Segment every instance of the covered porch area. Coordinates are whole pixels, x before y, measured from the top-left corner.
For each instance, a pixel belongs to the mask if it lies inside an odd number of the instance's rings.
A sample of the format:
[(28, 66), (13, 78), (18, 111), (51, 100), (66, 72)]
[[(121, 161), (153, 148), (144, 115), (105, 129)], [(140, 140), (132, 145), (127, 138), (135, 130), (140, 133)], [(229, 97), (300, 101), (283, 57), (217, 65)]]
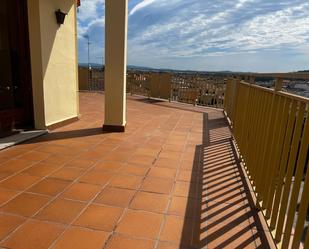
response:
[(254, 205), (234, 149), (228, 124), (222, 110), (147, 99), (139, 97), (131, 97), (127, 98), (128, 125), (125, 133), (102, 133), (102, 127), (104, 95), (96, 93), (80, 93), (81, 117), (79, 121), (55, 130), (49, 134), (0, 152), (0, 247), (17, 249), (40, 248), (92, 249), (101, 248), (137, 249), (216, 248), (267, 248), (271, 246), (268, 241), (269, 232), (264, 230)]

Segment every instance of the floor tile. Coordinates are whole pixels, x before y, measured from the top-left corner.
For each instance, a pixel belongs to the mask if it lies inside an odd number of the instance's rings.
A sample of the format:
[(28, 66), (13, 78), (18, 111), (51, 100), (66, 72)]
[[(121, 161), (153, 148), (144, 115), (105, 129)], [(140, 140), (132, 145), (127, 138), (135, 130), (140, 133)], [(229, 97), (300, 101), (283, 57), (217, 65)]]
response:
[(181, 158), (182, 154), (181, 152), (169, 151), (170, 150), (165, 150), (161, 152), (159, 156), (159, 158), (164, 158), (168, 159), (177, 160), (180, 158)]
[(2, 173), (0, 170), (0, 181), (8, 178), (14, 174), (12, 173), (3, 171)]
[(75, 183), (69, 187), (62, 195), (61, 193), (61, 197), (64, 198), (82, 201), (90, 201), (94, 196), (100, 192), (101, 188), (101, 186), (84, 183)]
[(165, 178), (170, 179), (174, 179), (176, 174), (176, 169), (164, 168), (156, 167), (152, 167), (149, 172), (148, 176), (151, 177)]
[(72, 226), (66, 230), (64, 234), (60, 236), (56, 243), (52, 248), (53, 249), (102, 249), (107, 239), (108, 239), (109, 233), (102, 231), (91, 230)]
[(197, 185), (195, 183), (185, 182), (176, 182), (174, 188), (173, 195), (177, 196), (186, 197), (196, 198), (200, 196), (199, 190)]
[[(207, 248), (213, 249), (218, 248), (256, 248), (256, 246), (252, 231), (250, 226), (245, 227), (241, 226), (238, 226), (234, 224), (230, 224), (229, 226), (217, 226), (206, 229), (207, 235), (206, 239), (207, 243)], [(264, 247), (267, 248), (269, 247)]]
[(58, 224), (49, 223), (40, 221), (31, 220), (25, 223), (14, 233), (5, 241), (0, 244), (0, 246), (8, 248), (21, 249), (47, 249), (58, 236), (64, 231), (64, 227), (62, 225)]
[(219, 190), (225, 190), (239, 188), (240, 190), (241, 186), (241, 179), (236, 177), (234, 178), (224, 179), (214, 182), (210, 184), (204, 183), (203, 185), (206, 190), (211, 193), (214, 193), (218, 191)]
[(11, 199), (19, 193), (19, 192), (11, 190), (0, 188), (0, 206)]
[(54, 173), (49, 177), (54, 178), (65, 180), (69, 180), (72, 181), (76, 179), (82, 175), (85, 171), (84, 169), (80, 168), (67, 167), (63, 167)]
[(157, 193), (168, 194), (170, 193), (173, 186), (173, 181), (172, 181), (169, 179), (156, 178), (150, 177), (146, 177), (141, 187), (141, 190)]
[(112, 146), (108, 144), (109, 145), (105, 144), (101, 144), (97, 146), (92, 150), (94, 151), (101, 154), (105, 154), (104, 155), (113, 150), (115, 146)]
[(89, 150), (91, 151), (84, 152), (84, 153), (80, 155), (79, 159), (86, 160), (90, 160), (94, 162), (96, 162), (103, 159), (105, 157), (105, 153), (93, 151), (94, 150)]
[(121, 173), (123, 174), (134, 175), (141, 176), (145, 176), (149, 169), (148, 167), (142, 167), (130, 164), (127, 164), (123, 166), (120, 170)]
[(102, 185), (102, 186), (107, 184), (111, 179), (114, 175), (114, 174), (109, 172), (105, 172), (101, 170), (91, 170), (91, 171), (82, 176), (79, 180), (81, 182), (92, 184)]
[(250, 208), (248, 204), (240, 203), (235, 204), (235, 203), (228, 204), (219, 202), (207, 202), (207, 206), (205, 210), (205, 216), (207, 219), (207, 224), (211, 227), (216, 226), (218, 227), (225, 226), (228, 224), (233, 223), (238, 226), (248, 226), (250, 223), (249, 219), (250, 215)]
[(116, 234), (117, 235), (113, 235), (113, 236), (107, 244), (106, 249), (149, 249), (153, 249), (155, 244), (154, 241), (149, 240), (141, 239), (134, 238), (122, 235)]
[(79, 214), (83, 209), (86, 206), (83, 203), (69, 200), (61, 199), (59, 198), (53, 201), (36, 215), (37, 220), (38, 219), (55, 222), (59, 223), (68, 224), (72, 222)]
[(1, 164), (0, 171), (1, 172), (16, 173), (21, 171), (25, 169), (30, 167), (33, 163), (34, 162), (26, 160), (18, 159), (11, 159), (13, 160), (9, 160)]
[(242, 191), (240, 186), (236, 186), (233, 188), (222, 188), (214, 189), (214, 188), (210, 191), (206, 190), (207, 198), (208, 201), (218, 202), (231, 203), (238, 200), (244, 199), (244, 191)]
[(64, 190), (70, 183), (70, 181), (63, 180), (59, 179), (47, 178), (37, 183), (29, 189), (26, 191), (29, 192), (46, 195), (53, 196), (54, 196), (58, 194)]
[(26, 153), (19, 157), (19, 159), (30, 161), (41, 161), (45, 159), (50, 156), (50, 154), (36, 151), (33, 151)]
[(153, 212), (160, 213), (164, 213), (166, 210), (168, 203), (169, 199), (168, 195), (154, 193), (144, 192), (138, 192), (135, 196), (130, 205), (130, 208), (135, 209)]
[(0, 240), (2, 240), (14, 230), (25, 221), (25, 218), (4, 214), (0, 214)]
[(148, 212), (140, 211), (128, 210), (127, 212), (122, 219), (116, 229), (116, 232), (124, 234), (127, 234), (132, 236), (137, 237), (152, 239), (157, 239), (159, 232), (159, 231), (163, 217), (162, 215)]
[(194, 182), (195, 182), (199, 181), (199, 177), (196, 172), (188, 170), (179, 170), (178, 174), (176, 178), (177, 181)]
[(109, 186), (114, 187), (124, 188), (131, 189), (138, 189), (141, 183), (143, 178), (139, 176), (130, 175), (126, 175), (118, 174), (113, 178), (109, 184)]
[(6, 156), (12, 158), (19, 156), (28, 152), (29, 151), (25, 149), (21, 149), (15, 146), (15, 147), (8, 148), (2, 152), (5, 153)]
[(75, 225), (88, 228), (106, 231), (109, 232), (113, 230), (123, 212), (123, 208), (104, 206), (94, 205), (90, 205), (81, 215), (74, 223)]
[(104, 160), (111, 161), (126, 162), (132, 155), (131, 153), (127, 152), (119, 152), (113, 151), (109, 153), (104, 157)]
[(25, 174), (18, 174), (18, 175), (8, 178), (10, 179), (5, 180), (0, 183), (0, 187), (15, 190), (24, 190), (32, 185), (40, 179), (39, 177), (29, 175)]
[(147, 166), (151, 166), (155, 160), (155, 157), (154, 156), (150, 156), (136, 155), (132, 157), (128, 162), (134, 164)]
[(63, 164), (73, 159), (72, 158), (72, 157), (64, 155), (54, 154), (42, 161), (42, 163), (58, 164), (57, 165), (61, 166), (65, 165)]
[(173, 216), (166, 216), (165, 219), (165, 223), (163, 227), (163, 229), (160, 236), (160, 240), (163, 241), (167, 241), (175, 243), (179, 243), (188, 245), (192, 245), (193, 244), (192, 237), (192, 232), (194, 227), (193, 224), (193, 220), (189, 219), (185, 219), (181, 217)]
[(95, 200), (96, 203), (98, 203), (113, 206), (123, 207), (127, 207), (132, 199), (135, 193), (135, 190), (131, 190), (127, 189), (110, 187), (106, 187), (98, 196)]
[(61, 166), (53, 164), (43, 163), (40, 163), (36, 164), (24, 171), (23, 172), (23, 173), (35, 176), (42, 177), (46, 176), (57, 170)]
[(116, 161), (102, 161), (104, 162), (100, 162), (96, 163), (94, 169), (99, 170), (105, 170), (115, 172), (119, 171), (119, 169), (124, 165), (120, 162)]
[(145, 148), (139, 148), (136, 152), (135, 154), (138, 155), (142, 155), (147, 156), (156, 157), (158, 153), (158, 150), (151, 149)]
[(194, 217), (194, 215), (198, 215), (199, 213), (198, 211), (201, 207), (201, 201), (200, 199), (196, 199), (184, 197), (173, 196), (173, 197), (169, 206), (168, 212), (167, 213), (172, 215), (181, 216), (189, 218), (190, 217)]
[(181, 246), (177, 243), (168, 242), (164, 242), (160, 241), (158, 244), (158, 245), (157, 249), (186, 249), (186, 248)]
[(45, 205), (47, 204), (50, 199), (49, 197), (33, 194), (27, 193), (23, 193), (17, 196), (2, 207), (1, 208), (0, 210), (4, 212), (25, 216), (29, 217), (35, 214), (41, 208)]
[(184, 147), (183, 145), (172, 145), (166, 144), (164, 147), (164, 149), (171, 151), (178, 152), (182, 152)]
[[(60, 140), (58, 141), (53, 141), (50, 143), (47, 142), (47, 141), (40, 146), (40, 147), (35, 150), (37, 151), (47, 153), (53, 154), (51, 155), (58, 154), (60, 152), (62, 152), (62, 148), (64, 147), (58, 145), (54, 145), (57, 144)], [(44, 141), (45, 136), (44, 138), (40, 138)], [(48, 134), (48, 136), (53, 136), (50, 134)], [(47, 137), (46, 138), (47, 140)]]
[(168, 168), (177, 169), (179, 166), (179, 159), (175, 160), (176, 159), (159, 158), (155, 163), (156, 168), (157, 167)]
[(63, 166), (68, 167), (74, 167), (78, 168), (87, 169), (93, 166), (94, 164), (94, 162), (90, 160), (75, 159), (73, 160), (68, 162)]
[(180, 164), (180, 169), (183, 170), (198, 171), (198, 170), (200, 166), (201, 165), (199, 165), (195, 162), (191, 160), (182, 160)]

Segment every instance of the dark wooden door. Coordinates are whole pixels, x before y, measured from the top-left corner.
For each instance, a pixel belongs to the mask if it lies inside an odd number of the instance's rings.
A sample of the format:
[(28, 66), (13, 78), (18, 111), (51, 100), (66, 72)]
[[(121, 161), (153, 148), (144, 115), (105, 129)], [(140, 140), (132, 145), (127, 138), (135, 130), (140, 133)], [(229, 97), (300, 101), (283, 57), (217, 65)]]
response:
[(29, 42), (28, 28), (27, 7), (27, 0), (1, 0), (0, 3), (0, 136), (9, 133), (15, 129), (24, 128), (31, 128), (33, 125), (33, 107), (32, 100), (31, 77)]

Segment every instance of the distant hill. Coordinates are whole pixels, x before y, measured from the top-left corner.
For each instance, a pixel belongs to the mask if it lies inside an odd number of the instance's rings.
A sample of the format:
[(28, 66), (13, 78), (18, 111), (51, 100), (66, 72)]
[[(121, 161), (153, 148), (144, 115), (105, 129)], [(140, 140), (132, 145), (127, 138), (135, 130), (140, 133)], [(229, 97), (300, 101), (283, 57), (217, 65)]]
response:
[[(148, 71), (150, 71), (157, 70), (149, 67), (136, 66), (132, 65), (128, 65), (127, 68), (133, 70)], [(103, 64), (93, 63), (92, 63), (89, 65), (93, 68), (103, 68), (104, 66)], [(81, 67), (83, 67), (87, 68), (88, 66), (88, 64), (86, 63), (79, 63), (80, 68)]]
[[(101, 68), (104, 66), (101, 64), (96, 63), (92, 63), (90, 64), (92, 68)], [(83, 67), (87, 68), (88, 66), (88, 64), (86, 63), (79, 63), (80, 68), (81, 67)]]
[[(128, 65), (127, 68), (129, 70), (143, 71), (154, 72), (158, 72), (177, 73), (185, 73), (192, 74), (196, 73), (201, 74), (221, 74), (225, 75), (236, 74), (252, 74), (250, 73), (256, 74), (253, 72), (241, 72), (227, 71), (229, 70), (223, 71), (209, 71), (189, 70), (179, 70), (164, 68), (156, 68), (141, 66), (132, 65)], [(96, 63), (92, 63), (90, 64), (92, 68), (102, 68), (105, 66), (102, 64)], [(301, 71), (293, 72), (294, 73), (309, 73), (309, 70), (299, 70)], [(89, 64), (85, 63), (79, 63), (79, 66), (87, 68)]]
[[(196, 73), (203, 74), (231, 74), (236, 73), (238, 72), (226, 71), (211, 71), (185, 70), (179, 70), (164, 68), (157, 68), (147, 67), (141, 66), (129, 65), (127, 66), (128, 70), (144, 71), (153, 72), (158, 72), (177, 73), (187, 73), (192, 74)], [(103, 64), (93, 63), (92, 63), (90, 64), (92, 68), (101, 68), (105, 66)], [(87, 68), (89, 64), (85, 63), (79, 63), (79, 66)]]

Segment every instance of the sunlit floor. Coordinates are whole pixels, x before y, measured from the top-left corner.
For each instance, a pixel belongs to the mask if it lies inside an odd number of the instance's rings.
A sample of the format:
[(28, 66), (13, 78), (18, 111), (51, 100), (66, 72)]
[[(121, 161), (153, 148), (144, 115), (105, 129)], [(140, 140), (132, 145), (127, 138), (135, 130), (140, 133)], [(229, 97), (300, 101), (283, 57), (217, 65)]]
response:
[(231, 135), (222, 111), (179, 104), (129, 97), (127, 104), (127, 125), (125, 133), (102, 133), (104, 96), (100, 94), (90, 93), (80, 93), (81, 120), (36, 139), (0, 152), (0, 247), (18, 249), (62, 248), (67, 249), (121, 249), (232, 248), (269, 248), (265, 236), (267, 232), (263, 231), (244, 182), (231, 141)]

